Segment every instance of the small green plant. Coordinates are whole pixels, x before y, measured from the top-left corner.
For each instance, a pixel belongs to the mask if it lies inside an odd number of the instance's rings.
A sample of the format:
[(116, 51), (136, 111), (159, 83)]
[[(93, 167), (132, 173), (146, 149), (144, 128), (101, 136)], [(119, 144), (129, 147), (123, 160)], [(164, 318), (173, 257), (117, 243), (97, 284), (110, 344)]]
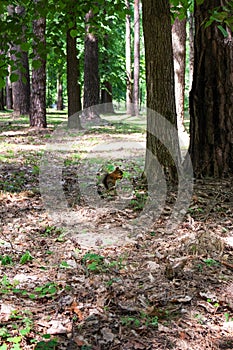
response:
[(0, 260), (2, 265), (7, 266), (5, 265), (10, 265), (14, 262), (13, 261), (11, 257), (7, 255), (3, 256), (0, 255)]
[[(31, 332), (31, 330), (33, 323), (30, 317), (28, 317), (32, 314), (27, 310), (20, 312), (17, 310), (13, 310), (10, 316), (11, 324), (11, 329), (15, 331), (13, 336), (6, 328), (1, 328), (0, 330), (0, 334), (1, 338), (5, 340), (8, 344), (7, 346), (5, 342), (0, 348), (1, 350), (6, 349), (8, 349), (8, 345), (12, 346), (9, 348), (12, 350), (23, 350), (23, 349), (20, 344), (23, 339)], [(16, 321), (16, 323), (13, 322)]]
[(34, 165), (32, 169), (32, 173), (35, 175), (39, 175), (40, 171), (40, 170), (39, 166), (35, 165)]
[(226, 313), (224, 314), (226, 322), (230, 322), (231, 321), (232, 322), (233, 321), (233, 317), (232, 316), (231, 318), (229, 313)]
[(204, 262), (208, 267), (218, 266), (221, 264), (219, 262), (213, 259), (209, 258), (210, 259), (205, 259)]
[(37, 287), (33, 290), (38, 293), (39, 293), (39, 297), (42, 298), (46, 296), (52, 296), (56, 295), (58, 291), (58, 287), (56, 283), (52, 282), (49, 282), (45, 284), (45, 285)]
[(158, 325), (158, 316), (150, 316), (142, 312), (138, 317), (130, 316), (125, 316), (121, 318), (121, 322), (123, 326), (128, 326), (139, 328), (141, 325), (157, 327)]
[(20, 258), (20, 263), (22, 264), (26, 264), (28, 262), (33, 260), (33, 258), (29, 251), (26, 251), (26, 253), (22, 255), (21, 260)]
[(55, 226), (47, 226), (44, 231), (44, 235), (47, 236), (49, 236), (55, 234), (60, 234), (64, 231), (63, 230), (62, 228), (59, 228)]
[[(57, 346), (58, 342), (56, 338), (52, 339), (49, 338), (51, 338), (51, 336), (50, 334), (47, 334), (43, 335), (43, 338), (47, 340), (45, 340), (43, 340), (37, 343), (35, 347), (35, 350), (55, 350)], [(48, 340), (46, 339), (50, 339), (49, 340)]]
[(95, 272), (102, 270), (104, 266), (104, 257), (95, 253), (86, 253), (82, 259), (82, 262), (86, 264), (88, 269), (89, 270)]

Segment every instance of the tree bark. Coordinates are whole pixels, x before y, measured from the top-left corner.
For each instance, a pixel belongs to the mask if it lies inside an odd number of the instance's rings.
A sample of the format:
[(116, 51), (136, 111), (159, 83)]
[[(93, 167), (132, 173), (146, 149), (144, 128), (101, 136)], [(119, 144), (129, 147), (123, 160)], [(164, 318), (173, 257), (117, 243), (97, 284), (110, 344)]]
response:
[(57, 109), (58, 111), (62, 111), (64, 106), (63, 105), (63, 91), (62, 76), (59, 72), (58, 74), (57, 79)]
[(112, 98), (112, 86), (110, 82), (106, 81), (104, 81), (102, 90), (101, 91), (101, 103), (104, 104), (103, 108), (103, 112), (106, 113), (110, 113), (114, 114), (115, 113), (114, 110)]
[(86, 33), (85, 37), (84, 60), (84, 109), (88, 109), (83, 117), (89, 119), (95, 119), (95, 118), (99, 119), (99, 116), (94, 106), (98, 105), (100, 101), (100, 95), (99, 72), (99, 63), (98, 44), (98, 40), (97, 35), (93, 32), (96, 31), (93, 25), (89, 23), (92, 21), (93, 15), (91, 9), (86, 15), (85, 19), (86, 21)]
[[(102, 109), (104, 113), (115, 113), (114, 111), (112, 93), (112, 85), (110, 81), (106, 79), (102, 84), (101, 95), (101, 104), (105, 104), (104, 105)], [(105, 76), (109, 77), (109, 71), (111, 68), (109, 63), (108, 44), (108, 35), (106, 34), (105, 33), (103, 41), (104, 51), (103, 55), (102, 64), (105, 68)]]
[(17, 81), (12, 83), (13, 108), (15, 113), (21, 115), (29, 115), (30, 109), (30, 85), (29, 68), (28, 53), (21, 50), (19, 45), (15, 46), (15, 48), (20, 56), (20, 65), (23, 66), (12, 73), (18, 74), (18, 78), (19, 77)]
[(191, 13), (189, 13), (188, 22), (189, 20), (189, 86), (190, 90), (191, 90), (193, 78), (194, 60), (194, 15), (191, 11)]
[[(171, 181), (177, 180), (176, 166), (174, 165), (180, 162), (180, 155), (178, 139), (176, 116), (174, 86), (174, 75), (172, 45), (170, 7), (168, 1), (160, 0), (155, 1), (151, 0), (142, 0), (142, 7), (143, 23), (145, 47), (146, 71), (147, 97), (147, 107), (149, 108), (147, 114), (147, 144), (145, 169), (152, 173), (157, 171), (155, 163), (151, 154), (157, 157), (161, 165), (168, 174)], [(159, 129), (159, 136), (155, 137), (154, 132), (158, 133)], [(165, 118), (166, 122), (158, 116), (160, 115)], [(172, 160), (171, 151), (174, 155)], [(170, 124), (170, 128), (165, 126)]]
[[(133, 93), (132, 79), (131, 64), (131, 21), (130, 14), (126, 14), (126, 42), (125, 47), (126, 67), (126, 113), (130, 115), (132, 114)], [(130, 8), (130, 5), (129, 0), (125, 0), (127, 10), (131, 9)]]
[(1, 111), (5, 110), (5, 101), (4, 90), (2, 87), (0, 90), (0, 109)]
[[(32, 80), (31, 89), (31, 96), (30, 119), (30, 126), (38, 128), (47, 128), (46, 113), (46, 41), (45, 36), (46, 22), (46, 18), (41, 17), (33, 21), (33, 33), (34, 37), (33, 44), (33, 50), (32, 71), (31, 82)], [(37, 7), (42, 5), (40, 1), (34, 0), (35, 7), (35, 11), (37, 14)]]
[[(12, 96), (14, 113), (18, 115), (28, 115), (30, 111), (30, 85), (29, 68), (28, 53), (22, 50), (19, 44), (15, 45), (14, 42), (10, 50), (15, 52), (11, 54), (11, 58), (15, 61), (15, 65), (19, 68), (12, 72), (18, 76), (18, 80), (12, 83)], [(11, 15), (15, 14), (17, 16), (24, 18), (25, 14), (25, 8), (22, 6), (13, 6), (11, 5), (8, 9), (8, 13)], [(22, 25), (22, 32), (20, 35), (20, 40), (24, 43), (26, 42), (25, 35), (25, 29), (26, 29), (25, 25)]]
[(173, 54), (174, 62), (175, 84), (175, 90), (176, 108), (178, 127), (180, 130), (184, 130), (184, 109), (185, 87), (185, 74), (186, 52), (186, 19), (181, 20), (177, 17), (172, 27), (172, 32)]
[(233, 169), (233, 95), (233, 39), (231, 30), (226, 28), (228, 36), (225, 38), (218, 28), (218, 23), (214, 22), (205, 29), (205, 23), (210, 17), (211, 10), (227, 2), (219, 0), (205, 0), (202, 5), (195, 5), (195, 31), (194, 54), (194, 75), (192, 88), (190, 96), (190, 150), (195, 176), (222, 177), (232, 173)]
[(133, 95), (133, 108), (132, 115), (134, 115), (138, 116), (139, 114), (139, 86), (140, 66), (140, 18), (139, 5), (140, 1), (138, 0), (134, 0), (134, 74)]
[(9, 76), (7, 76), (6, 79), (6, 108), (9, 109), (13, 109), (13, 102), (12, 89), (12, 85), (10, 81)]
[(67, 82), (68, 104), (68, 127), (73, 128), (81, 129), (81, 124), (78, 112), (80, 112), (82, 108), (81, 103), (81, 90), (79, 82), (80, 75), (79, 66), (79, 61), (77, 55), (76, 37), (72, 37), (70, 34), (72, 29), (67, 30), (67, 43), (66, 41), (67, 49), (66, 47), (67, 53)]

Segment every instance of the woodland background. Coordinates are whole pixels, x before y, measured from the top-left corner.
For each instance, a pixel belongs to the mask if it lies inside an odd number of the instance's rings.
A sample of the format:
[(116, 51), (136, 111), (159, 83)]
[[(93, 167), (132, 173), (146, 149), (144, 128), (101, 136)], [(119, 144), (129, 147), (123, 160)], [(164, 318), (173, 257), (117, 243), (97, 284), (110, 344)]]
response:
[[(233, 283), (232, 279), (233, 261), (233, 199), (232, 195), (233, 179), (233, 88), (232, 1), (220, 0), (173, 1), (159, 0), (109, 1), (23, 0), (11, 2), (4, 0), (0, 3), (1, 42), (0, 47), (0, 207), (0, 294), (2, 300), (0, 314), (0, 349), (227, 349), (233, 349)], [(59, 127), (66, 132), (58, 140), (62, 165), (57, 182), (64, 195), (65, 209), (72, 215), (79, 215), (86, 226), (68, 224), (62, 217), (55, 223), (49, 214), (41, 192), (40, 177), (48, 145), (54, 143)], [(157, 218), (149, 228), (139, 227), (136, 235), (131, 235), (130, 223), (142, 215), (147, 203), (148, 195), (142, 176), (152, 177), (160, 188), (160, 175), (151, 154), (159, 160), (166, 183), (166, 200)], [(185, 169), (190, 167), (187, 150), (192, 162), (194, 187), (190, 202), (183, 219), (175, 230), (167, 230), (167, 224), (177, 201), (179, 168)], [(124, 170), (124, 177), (117, 185), (118, 197), (110, 200), (97, 198), (101, 208), (92, 205), (90, 196), (82, 194), (82, 184), (93, 185), (93, 189), (102, 172), (111, 172), (118, 164)], [(154, 131), (160, 128), (155, 112), (164, 117), (173, 128), (161, 129), (161, 138), (154, 137)], [(164, 145), (169, 139), (177, 157), (173, 159)], [(127, 206), (120, 210), (121, 198), (127, 194)], [(97, 147), (102, 143), (109, 145), (106, 154)], [(118, 145), (117, 152), (111, 154), (111, 144)], [(182, 146), (178, 141), (178, 132), (185, 141)], [(132, 143), (142, 145), (142, 148), (131, 147)], [(68, 150), (67, 146), (72, 140), (73, 148)], [(129, 237), (121, 240), (126, 231)]]

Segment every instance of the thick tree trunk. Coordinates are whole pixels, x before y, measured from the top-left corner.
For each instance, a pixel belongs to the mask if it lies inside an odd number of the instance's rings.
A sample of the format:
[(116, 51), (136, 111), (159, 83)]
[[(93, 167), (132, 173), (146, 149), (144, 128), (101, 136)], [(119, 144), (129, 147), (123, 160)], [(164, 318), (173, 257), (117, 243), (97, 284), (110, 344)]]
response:
[(139, 5), (140, 1), (138, 0), (134, 0), (134, 75), (133, 96), (133, 109), (132, 114), (138, 116), (139, 114), (139, 86), (140, 66), (140, 18)]
[(6, 108), (9, 109), (13, 109), (13, 102), (12, 89), (12, 85), (10, 81), (9, 76), (7, 76), (6, 79)]
[(112, 97), (112, 86), (110, 82), (106, 81), (103, 83), (103, 87), (101, 91), (101, 103), (104, 104), (103, 108), (103, 112), (106, 113), (115, 113), (114, 111)]
[[(13, 43), (11, 50), (14, 54), (11, 54), (11, 58), (15, 61), (15, 65), (19, 68), (12, 72), (18, 76), (18, 80), (12, 83), (12, 93), (13, 105), (14, 113), (18, 115), (28, 115), (30, 110), (30, 85), (29, 68), (28, 53), (22, 50), (20, 45), (16, 45)], [(25, 8), (22, 6), (8, 6), (8, 13), (11, 15), (15, 15), (24, 18), (25, 14)], [(25, 44), (25, 24), (22, 27), (22, 32), (20, 35), (20, 40)]]
[(66, 41), (67, 49), (66, 47), (67, 53), (67, 82), (68, 104), (68, 127), (73, 128), (81, 129), (81, 125), (80, 120), (78, 113), (82, 110), (81, 103), (81, 91), (79, 81), (80, 76), (79, 67), (79, 61), (77, 56), (76, 37), (71, 37), (70, 33), (72, 29), (67, 31), (67, 43)]
[(28, 115), (30, 111), (30, 83), (29, 70), (28, 53), (21, 50), (19, 45), (18, 44), (15, 48), (20, 56), (20, 62), (22, 66), (22, 68), (20, 68), (13, 72), (14, 73), (18, 75), (18, 77), (19, 77), (17, 81), (12, 83), (13, 108), (15, 113), (21, 115)]
[[(46, 114), (46, 41), (45, 37), (46, 19), (42, 17), (33, 21), (33, 33), (34, 37), (33, 46), (33, 52), (32, 71), (31, 82), (32, 80), (31, 89), (31, 96), (30, 119), (30, 127), (45, 128), (47, 127)], [(35, 8), (41, 5), (40, 1), (34, 0)]]
[(194, 60), (194, 14), (192, 13), (190, 13), (188, 18), (189, 24), (189, 84), (190, 90), (191, 90), (193, 78)]
[(0, 109), (2, 112), (5, 108), (5, 101), (4, 90), (2, 87), (0, 90)]
[(90, 119), (95, 119), (95, 118), (99, 119), (99, 116), (94, 106), (98, 105), (100, 101), (100, 95), (99, 72), (99, 65), (98, 42), (98, 38), (94, 33), (92, 25), (91, 26), (90, 22), (94, 16), (91, 10), (86, 14), (86, 34), (85, 38), (84, 59), (84, 109), (89, 108), (88, 113), (87, 112), (82, 117)]
[[(104, 105), (101, 109), (102, 109), (104, 113), (114, 113), (113, 101), (112, 94), (112, 85), (110, 81), (109, 80), (105, 80), (102, 84), (101, 95), (101, 104), (105, 104)], [(111, 67), (109, 63), (108, 43), (108, 35), (106, 34), (105, 33), (103, 42), (104, 50), (102, 62), (102, 64), (105, 68), (105, 77), (109, 77), (110, 76), (109, 72), (110, 74)]]
[[(126, 42), (125, 47), (126, 67), (126, 113), (130, 115), (132, 114), (133, 93), (132, 79), (131, 64), (131, 21), (130, 14), (126, 14)], [(129, 0), (125, 0), (127, 10), (131, 9), (130, 8), (130, 5)]]
[[(176, 118), (174, 86), (174, 77), (172, 45), (170, 7), (168, 1), (160, 0), (155, 1), (151, 0), (142, 0), (142, 7), (143, 23), (145, 46), (146, 72), (147, 94), (147, 106), (149, 109), (147, 115), (147, 141), (146, 162), (145, 169), (149, 169), (151, 173), (157, 171), (152, 155), (157, 157), (161, 165), (167, 172), (171, 181), (176, 180), (177, 176), (175, 163), (180, 163), (180, 157)], [(157, 113), (164, 117), (167, 123), (160, 117)], [(172, 160), (171, 151), (173, 156)]]
[(62, 111), (63, 109), (63, 91), (62, 76), (59, 72), (57, 78), (57, 109), (58, 111)]
[(186, 19), (180, 20), (177, 17), (172, 27), (172, 32), (173, 54), (174, 62), (175, 84), (175, 90), (176, 108), (178, 127), (180, 130), (184, 130), (184, 109), (185, 87), (185, 71), (186, 49)]
[(205, 176), (222, 177), (228, 174), (232, 174), (233, 168), (233, 97), (233, 41), (232, 32), (226, 28), (228, 34), (225, 38), (218, 28), (218, 23), (214, 23), (206, 28), (204, 24), (210, 15), (210, 11), (217, 7), (222, 5), (222, 1), (218, 0), (205, 0), (203, 4), (195, 7), (195, 46), (194, 57), (195, 59), (193, 84), (190, 96), (190, 129), (191, 133), (190, 148), (190, 152), (194, 170), (196, 176)]

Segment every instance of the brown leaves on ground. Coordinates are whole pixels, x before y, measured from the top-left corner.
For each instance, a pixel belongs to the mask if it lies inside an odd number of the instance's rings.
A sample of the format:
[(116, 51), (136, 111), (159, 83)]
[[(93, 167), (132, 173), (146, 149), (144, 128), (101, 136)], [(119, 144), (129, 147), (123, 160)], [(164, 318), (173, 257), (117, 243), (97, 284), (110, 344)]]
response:
[[(1, 224), (0, 229), (1, 283), (0, 292), (2, 301), (0, 311), (1, 335), (0, 346), (7, 345), (1, 349), (11, 349), (13, 336), (20, 336), (19, 344), (21, 349), (117, 349), (121, 350), (142, 349), (202, 349), (233, 349), (233, 214), (232, 179), (197, 181), (195, 185), (193, 200), (184, 219), (175, 232), (167, 232), (165, 228), (172, 200), (167, 199), (166, 208), (150, 230), (135, 237), (122, 245), (109, 245), (102, 247), (102, 237), (97, 235), (94, 246), (88, 247), (80, 244), (77, 228), (56, 227), (48, 216), (39, 194), (37, 169), (40, 157), (36, 152), (33, 162), (30, 153), (21, 154), (20, 162), (6, 162), (1, 164), (0, 203)], [(75, 174), (76, 165), (69, 164), (64, 171), (64, 191), (71, 210), (82, 213), (93, 225), (92, 235), (100, 229), (107, 232), (112, 229), (116, 236), (139, 214), (131, 208), (125, 210), (114, 208), (114, 200), (109, 201), (103, 209), (97, 210), (89, 204), (87, 200), (76, 202), (77, 178)], [(131, 169), (131, 160), (122, 160), (124, 168)], [(51, 339), (42, 338), (46, 334), (51, 334)], [(7, 264), (7, 256), (11, 259)]]

